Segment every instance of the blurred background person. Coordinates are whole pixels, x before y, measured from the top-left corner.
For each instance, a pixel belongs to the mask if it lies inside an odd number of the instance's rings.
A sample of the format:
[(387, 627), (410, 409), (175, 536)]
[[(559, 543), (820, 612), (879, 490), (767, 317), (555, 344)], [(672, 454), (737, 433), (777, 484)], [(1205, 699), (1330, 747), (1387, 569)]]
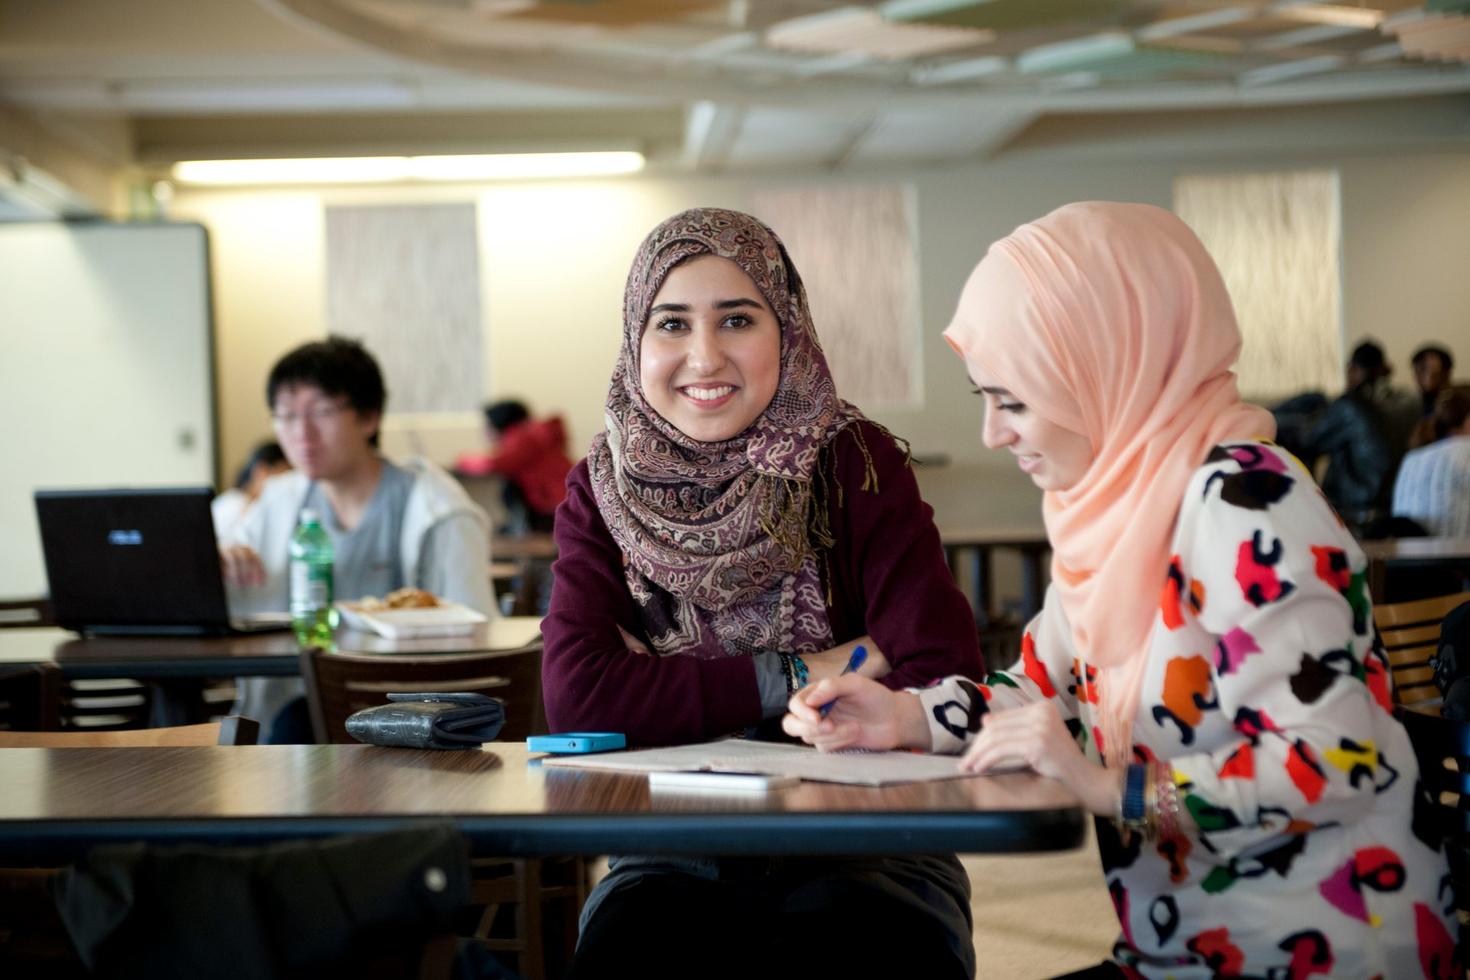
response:
[[(220, 549), (232, 610), (242, 614), (289, 609), (289, 542), (304, 510), (314, 510), (333, 545), (335, 595), (342, 599), (381, 595), (411, 586), (493, 616), (496, 611), (488, 576), (489, 520), (456, 480), (426, 459), (389, 460), (379, 453), (379, 430), (388, 397), (380, 369), (372, 355), (357, 341), (336, 336), (297, 347), (276, 362), (265, 385), (265, 403), (293, 472), (267, 482), (259, 501)], [(266, 743), (311, 742), (311, 732), (302, 683), (297, 677), (241, 677), (235, 713), (259, 720)]]
[(1380, 345), (1368, 339), (1355, 347), (1346, 367), (1346, 391), (1330, 403), (1292, 449), (1314, 473), (1319, 457), (1327, 456), (1327, 466), (1321, 480), (1322, 489), (1336, 510), (1357, 534), (1389, 513), (1395, 476), (1420, 416), (1420, 401), (1411, 393), (1395, 387), (1390, 382), (1392, 370)]
[(278, 443), (274, 441), (266, 441), (258, 445), (247, 458), (238, 473), (233, 487), (220, 494), (212, 501), (211, 508), (216, 537), (222, 540), (229, 537), (259, 496), (266, 482), (270, 477), (289, 471), (291, 467)]
[(485, 405), (484, 412), (490, 449), (488, 453), (463, 454), (456, 461), (455, 472), (469, 476), (499, 475), (504, 483), (503, 500), (508, 515), (504, 533), (547, 532), (552, 530), (554, 512), (566, 495), (566, 478), (573, 465), (568, 455), (565, 426), (560, 416), (532, 419), (525, 404), (517, 400), (503, 400)]
[(1405, 456), (1394, 486), (1392, 513), (1395, 518), (1410, 518), (1422, 525), (1434, 536), (1470, 537), (1470, 386), (1448, 386), (1439, 392), (1434, 412), (1427, 421), (1434, 437), (1430, 443), (1412, 450)]
[(1423, 415), (1430, 416), (1435, 414), (1439, 394), (1450, 384), (1454, 362), (1451, 353), (1445, 348), (1437, 344), (1428, 344), (1418, 349), (1414, 354), (1411, 361), (1416, 383), (1421, 394)]

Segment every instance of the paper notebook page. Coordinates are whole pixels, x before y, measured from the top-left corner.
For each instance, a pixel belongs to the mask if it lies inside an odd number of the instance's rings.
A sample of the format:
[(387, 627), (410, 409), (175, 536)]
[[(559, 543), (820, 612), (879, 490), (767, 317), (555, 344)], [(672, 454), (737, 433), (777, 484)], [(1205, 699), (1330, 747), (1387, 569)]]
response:
[(738, 739), (727, 739), (714, 742), (655, 749), (627, 751), (582, 758), (559, 757), (542, 760), (544, 766), (637, 772), (670, 771), (716, 771), (755, 772), (794, 776), (804, 780), (877, 786), (968, 777), (958, 769), (958, 757), (898, 752), (859, 752), (821, 753), (811, 747), (781, 743), (769, 743)]

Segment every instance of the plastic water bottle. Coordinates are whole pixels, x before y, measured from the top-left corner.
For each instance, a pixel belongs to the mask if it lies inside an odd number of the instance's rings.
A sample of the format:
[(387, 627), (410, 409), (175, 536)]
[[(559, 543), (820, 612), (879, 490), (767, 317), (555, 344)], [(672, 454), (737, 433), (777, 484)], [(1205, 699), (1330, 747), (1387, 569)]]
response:
[(289, 590), (292, 625), (298, 641), (303, 647), (312, 646), (331, 649), (338, 616), (334, 604), (333, 572), (334, 552), (331, 540), (313, 509), (302, 509), (300, 521), (289, 543)]

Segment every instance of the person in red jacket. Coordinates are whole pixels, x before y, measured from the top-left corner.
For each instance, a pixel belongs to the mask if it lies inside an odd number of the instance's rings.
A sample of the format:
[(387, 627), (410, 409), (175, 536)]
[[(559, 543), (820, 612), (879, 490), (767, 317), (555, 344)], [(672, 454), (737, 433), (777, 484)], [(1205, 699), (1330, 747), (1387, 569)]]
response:
[(567, 439), (564, 424), (558, 415), (534, 421), (523, 403), (516, 400), (504, 400), (485, 405), (484, 412), (492, 451), (485, 454), (464, 454), (457, 459), (455, 468), (458, 473), (472, 476), (501, 475), (505, 482), (505, 504), (514, 526), (524, 514), (524, 525), (530, 531), (550, 533), (553, 526), (553, 515), (566, 495), (566, 478), (573, 465), (566, 451)]

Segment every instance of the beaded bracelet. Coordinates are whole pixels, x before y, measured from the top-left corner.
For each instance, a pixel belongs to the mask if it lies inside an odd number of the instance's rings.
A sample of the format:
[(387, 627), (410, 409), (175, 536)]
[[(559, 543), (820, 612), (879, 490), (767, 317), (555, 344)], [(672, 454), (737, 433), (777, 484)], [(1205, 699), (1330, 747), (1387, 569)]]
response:
[(789, 696), (808, 685), (809, 679), (809, 670), (804, 660), (800, 655), (785, 653), (778, 653)]
[(1158, 837), (1165, 839), (1180, 836), (1180, 806), (1177, 785), (1174, 780), (1171, 766), (1163, 763), (1155, 763), (1153, 767), (1156, 802), (1155, 806)]
[(803, 657), (793, 654), (791, 657), (793, 670), (795, 675), (796, 685), (795, 689), (800, 690), (809, 684), (809, 672), (808, 667)]

